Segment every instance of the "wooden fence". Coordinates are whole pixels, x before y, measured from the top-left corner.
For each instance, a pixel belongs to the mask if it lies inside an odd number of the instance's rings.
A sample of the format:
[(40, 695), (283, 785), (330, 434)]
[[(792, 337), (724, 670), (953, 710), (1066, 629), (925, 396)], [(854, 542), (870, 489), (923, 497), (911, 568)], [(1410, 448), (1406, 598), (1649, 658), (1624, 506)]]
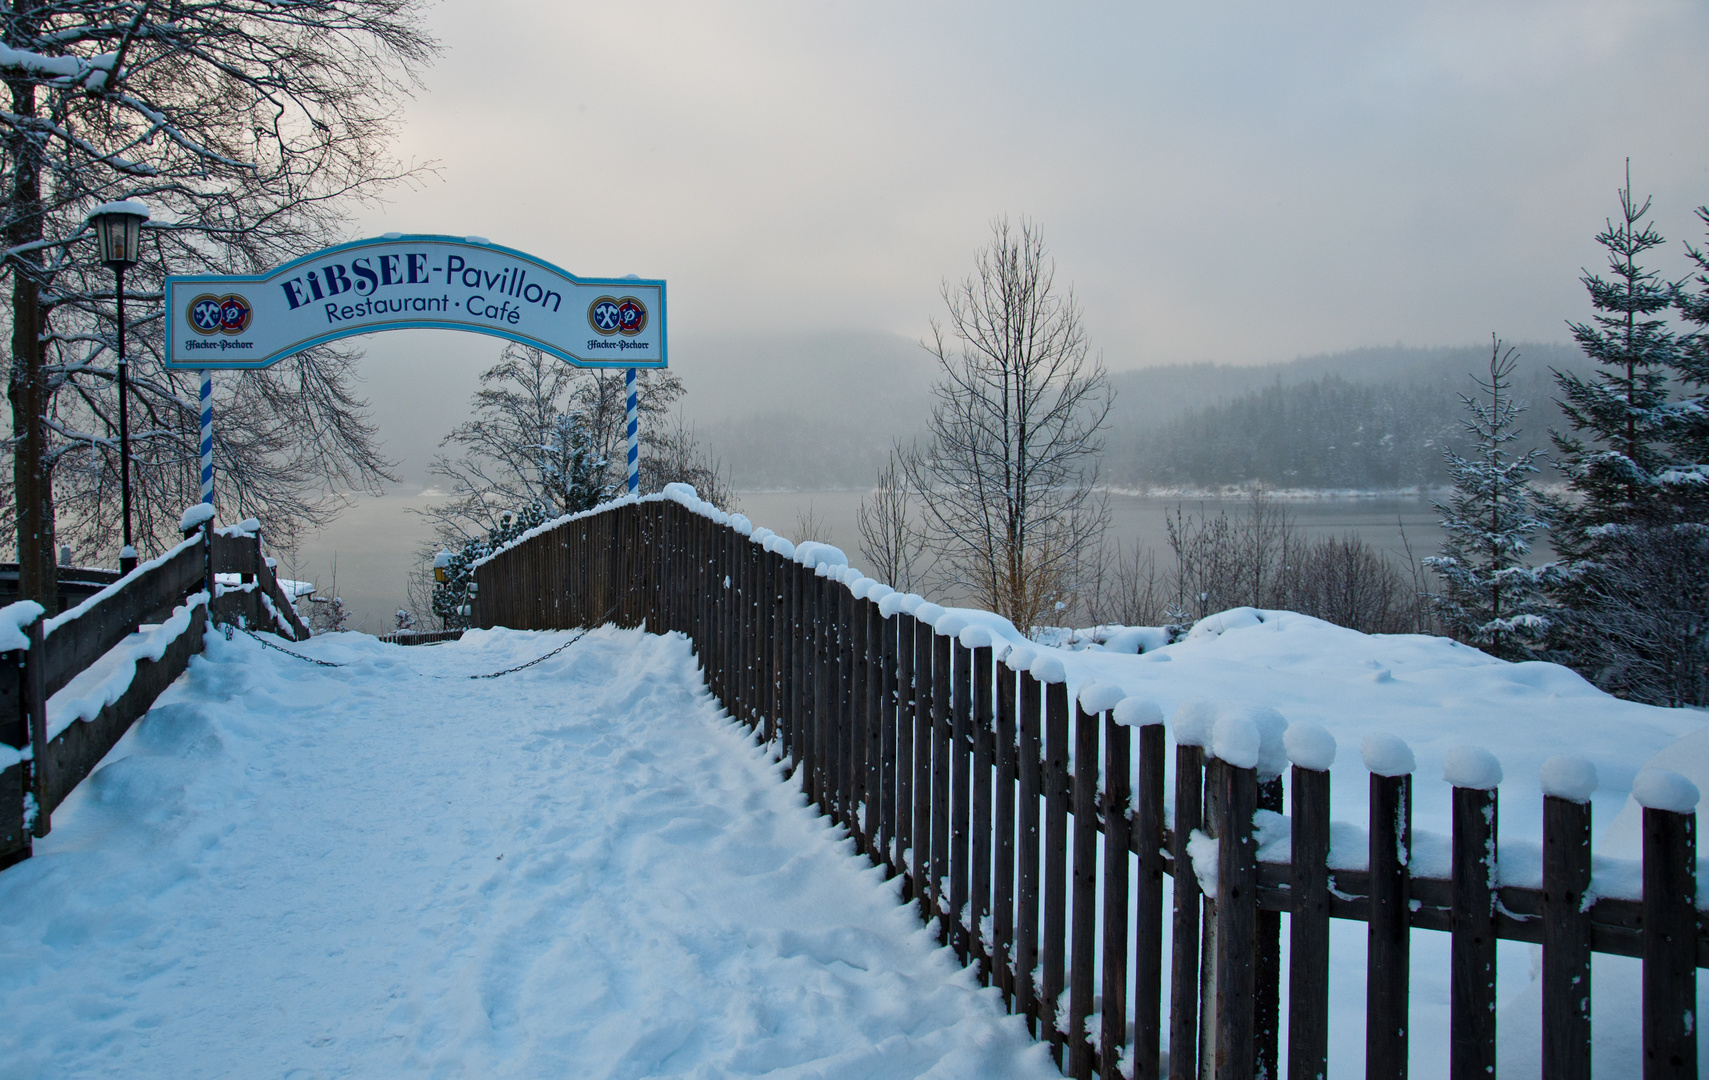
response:
[[(1411, 875), (1412, 777), (1371, 774), (1368, 865), (1360, 869), (1330, 869), (1330, 773), (1297, 765), (1269, 778), (1177, 738), (1169, 791), (1165, 731), (1155, 712), (1129, 727), (1114, 710), (1088, 714), (1048, 669), (1014, 671), (977, 630), (953, 636), (842, 584), (840, 568), (808, 567), (674, 500), (627, 503), (580, 518), (494, 555), (475, 570), (474, 617), (477, 625), (546, 630), (606, 623), (684, 633), (694, 642), (709, 688), (732, 714), (799, 767), (810, 800), (848, 829), (860, 851), (902, 879), (903, 894), (1031, 1027), (1070, 1077), (1277, 1078), (1283, 1037), (1290, 1079), (1325, 1076), (1329, 1046), (1329, 922), (1336, 918), (1367, 923), (1365, 1075), (1385, 1079), (1407, 1075), (1411, 929), (1450, 933), (1451, 1038), (1444, 1048), (1456, 1080), (1495, 1075), (1497, 939), (1542, 946), (1543, 1076), (1589, 1077), (1592, 952), (1642, 958), (1644, 1077), (1696, 1077), (1696, 967), (1709, 965), (1709, 941), (1695, 903), (1695, 813), (1643, 811), (1642, 899), (1592, 898), (1589, 804), (1545, 796), (1542, 888), (1499, 883), (1496, 792), (1454, 787), (1450, 878)], [(1292, 832), (1290, 861), (1260, 862), (1255, 812), (1283, 810), (1286, 794)], [(1289, 913), (1290, 969), (1280, 966), (1281, 913)], [(1173, 904), (1165, 909), (1163, 877), (1173, 876)], [(1285, 1034), (1279, 1020), (1284, 981), (1289, 1008)]]
[[(278, 631), (297, 641), (309, 635), (279, 586), (255, 535), (231, 534), (204, 525), (165, 556), (148, 563), (55, 617), (37, 616), (19, 627), (29, 641), (26, 648), (0, 652), (0, 755), (0, 862), (0, 869), (30, 856), (32, 838), (48, 834), (53, 809), (89, 774), (124, 733), (187, 666), (190, 656), (201, 650), (209, 609), (201, 597), (212, 596), (212, 617), (217, 624), (232, 623)], [(74, 722), (55, 734), (48, 729), (48, 700), (144, 624), (163, 623), (188, 604), (188, 623), (156, 660), (140, 656), (127, 690), (91, 719)], [(230, 584), (217, 584), (218, 576), (234, 576)]]

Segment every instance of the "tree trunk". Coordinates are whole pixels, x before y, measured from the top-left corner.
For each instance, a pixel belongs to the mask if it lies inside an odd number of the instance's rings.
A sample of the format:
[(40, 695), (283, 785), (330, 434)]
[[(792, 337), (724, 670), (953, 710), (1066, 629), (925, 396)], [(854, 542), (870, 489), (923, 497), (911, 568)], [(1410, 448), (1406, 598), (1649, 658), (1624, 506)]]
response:
[[(15, 256), (10, 267), (13, 279), (13, 319), (12, 362), (8, 390), (12, 407), (18, 560), (20, 565), (20, 599), (35, 599), (51, 613), (56, 611), (57, 584), (54, 555), (54, 521), (52, 492), (43, 419), (49, 403), (42, 362), (39, 281), (35, 274), (40, 262), (39, 252)], [(6, 243), (12, 249), (41, 240), (44, 231), (40, 186), (41, 154), (36, 144), (24, 136), (13, 135), (10, 155), (14, 164), (11, 198), (16, 215), (7, 230)], [(35, 87), (25, 80), (10, 83), (13, 112), (22, 118), (36, 115)], [(27, 22), (36, 6), (34, 0), (16, 0), (13, 11)]]

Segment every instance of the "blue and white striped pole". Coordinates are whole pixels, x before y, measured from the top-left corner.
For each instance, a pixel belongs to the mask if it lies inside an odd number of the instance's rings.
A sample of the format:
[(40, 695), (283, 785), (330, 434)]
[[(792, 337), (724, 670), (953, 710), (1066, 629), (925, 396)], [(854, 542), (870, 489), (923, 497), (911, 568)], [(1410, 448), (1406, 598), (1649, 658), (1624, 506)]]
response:
[(201, 374), (200, 393), (200, 445), (201, 467), (201, 501), (205, 504), (212, 505), (214, 501), (213, 486), (213, 427), (211, 371), (205, 368)]
[(638, 417), (637, 368), (628, 368), (626, 374), (627, 402), (627, 450), (628, 480), (627, 489), (630, 494), (638, 494), (639, 482)]

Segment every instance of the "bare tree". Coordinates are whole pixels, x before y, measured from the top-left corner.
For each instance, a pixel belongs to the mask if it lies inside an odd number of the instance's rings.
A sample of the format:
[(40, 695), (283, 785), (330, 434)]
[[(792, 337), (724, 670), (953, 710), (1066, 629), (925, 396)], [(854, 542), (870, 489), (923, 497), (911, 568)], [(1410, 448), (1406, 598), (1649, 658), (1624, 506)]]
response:
[(739, 502), (729, 471), (719, 457), (701, 443), (695, 431), (678, 412), (667, 423), (640, 432), (639, 486), (643, 493), (657, 492), (669, 483), (685, 483), (693, 486), (700, 497), (724, 510), (733, 512), (739, 509)]
[[(613, 384), (622, 391), (622, 375), (573, 367), (529, 346), (507, 344), (499, 363), (483, 372), (471, 403), (471, 418), (455, 428), (441, 443), (460, 448), (459, 456), (437, 455), (429, 471), (449, 485), (450, 499), (419, 512), (436, 523), (436, 541), (450, 546), (495, 532), (503, 516), (536, 506), (543, 518), (586, 509), (620, 492), (624, 479), (625, 399), (611, 394)], [(644, 442), (655, 471), (669, 471), (683, 436), (657, 428), (683, 390), (681, 380), (668, 372), (648, 370), (638, 377), (638, 405)]]
[(946, 589), (962, 592), (1026, 630), (1038, 624), (1043, 614), (1070, 604), (1110, 519), (1107, 504), (1095, 487), (1101, 431), (1113, 398), (1101, 360), (1090, 356), (1080, 312), (1071, 288), (1059, 293), (1054, 288), (1054, 269), (1037, 226), (1023, 218), (1018, 229), (1002, 218), (993, 223), (992, 241), (977, 254), (973, 273), (959, 284), (943, 286), (948, 326), (933, 321), (931, 339), (925, 343), (941, 367), (926, 443), (905, 456), (905, 475), (920, 502), (922, 526), (935, 559), (934, 574)]
[(898, 590), (909, 592), (915, 589), (926, 542), (913, 518), (910, 492), (900, 459), (903, 451), (899, 447), (894, 449), (872, 492), (862, 498), (857, 525), (860, 537), (860, 550), (878, 576)]
[[(0, 213), (5, 232), (4, 273), (10, 276), (13, 519), (27, 596), (51, 594), (57, 479), (70, 513), (63, 526), (83, 548), (111, 543), (116, 365), (112, 350), (112, 276), (97, 263), (85, 221), (90, 208), (113, 199), (140, 198), (154, 210), (142, 262), (128, 276), (136, 424), (135, 475), (144, 541), (165, 542), (194, 483), (196, 398), (193, 373), (166, 372), (160, 363), (161, 279), (166, 272), (252, 273), (322, 246), (341, 233), (347, 197), (367, 198), (412, 171), (389, 161), (383, 149), (398, 119), (397, 104), (435, 48), (418, 27), (418, 0), (204, 0), (194, 4), (91, 0), (10, 0), (0, 12), (0, 72), (11, 100), (0, 114)], [(229, 512), (264, 511), (276, 540), (331, 514), (333, 486), (373, 486), (387, 474), (348, 381), (348, 353), (322, 350), (222, 387), (220, 461)]]

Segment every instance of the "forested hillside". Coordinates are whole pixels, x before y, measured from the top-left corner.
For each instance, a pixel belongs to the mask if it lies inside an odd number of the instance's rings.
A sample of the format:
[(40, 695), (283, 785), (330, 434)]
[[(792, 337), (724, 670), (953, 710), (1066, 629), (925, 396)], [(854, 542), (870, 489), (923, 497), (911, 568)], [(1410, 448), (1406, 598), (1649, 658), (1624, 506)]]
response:
[[(1213, 487), (1257, 482), (1283, 488), (1389, 489), (1446, 484), (1443, 449), (1460, 445), (1462, 411), (1458, 395), (1470, 389), (1469, 374), (1488, 361), (1488, 348), (1410, 349), (1397, 347), (1356, 351), (1255, 368), (1201, 365), (1141, 370), (1116, 374), (1117, 401), (1109, 432), (1104, 474), (1113, 484), (1138, 488)], [(1583, 358), (1565, 345), (1523, 345), (1514, 390), (1533, 406), (1524, 418), (1521, 446), (1546, 445), (1548, 428), (1558, 422), (1551, 366), (1579, 370)]]

